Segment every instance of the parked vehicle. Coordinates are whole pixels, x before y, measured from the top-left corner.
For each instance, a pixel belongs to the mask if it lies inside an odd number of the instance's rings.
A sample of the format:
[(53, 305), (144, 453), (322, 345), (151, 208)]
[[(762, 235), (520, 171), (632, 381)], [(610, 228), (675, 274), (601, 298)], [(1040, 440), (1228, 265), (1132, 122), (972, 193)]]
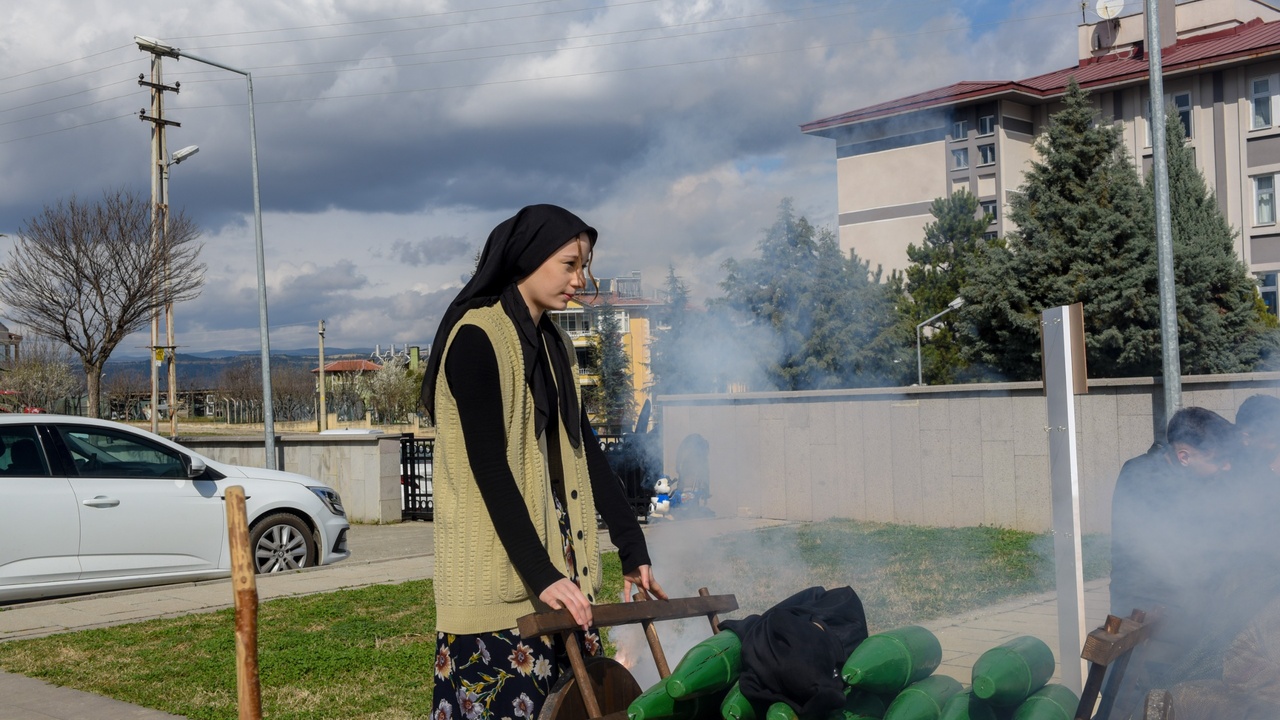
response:
[(219, 463), (156, 435), (115, 422), (67, 416), (0, 414), (0, 602), (5, 601), (226, 577), (231, 573), (224, 497), (227, 486), (244, 487), (251, 542), (259, 574), (333, 563), (349, 557), (347, 541), (348, 524), (339, 494), (316, 480), (298, 474)]

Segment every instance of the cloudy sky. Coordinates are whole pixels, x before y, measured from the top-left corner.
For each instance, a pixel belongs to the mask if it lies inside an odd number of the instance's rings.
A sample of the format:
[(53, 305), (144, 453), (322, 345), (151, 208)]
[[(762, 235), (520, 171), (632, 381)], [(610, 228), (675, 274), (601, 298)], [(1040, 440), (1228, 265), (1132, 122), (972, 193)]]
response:
[[(600, 278), (642, 271), (647, 290), (657, 290), (671, 265), (700, 299), (717, 294), (724, 259), (750, 256), (784, 196), (815, 224), (835, 227), (835, 159), (832, 141), (800, 134), (801, 123), (963, 79), (1013, 79), (1074, 64), (1078, 0), (290, 0), (219, 0), (164, 2), (153, 0), (30, 0), (4, 3), (0, 12), (0, 233), (13, 235), (41, 208), (74, 194), (85, 200), (120, 186), (149, 194), (149, 126), (136, 116), (150, 96), (136, 81), (150, 63), (131, 38), (142, 34), (253, 74), (272, 347), (314, 347), (316, 321), (328, 321), (327, 344), (346, 348), (426, 343), (491, 227), (527, 203), (551, 202), (571, 208), (600, 231), (595, 269)], [(257, 294), (245, 81), (242, 76), (185, 59), (164, 61), (165, 83), (181, 82), (181, 93), (166, 95), (170, 150), (197, 144), (201, 153), (171, 171), (170, 199), (201, 225), (207, 274), (202, 296), (176, 308), (178, 342), (187, 351), (258, 348)], [(142, 337), (124, 342), (120, 353), (141, 353)]]

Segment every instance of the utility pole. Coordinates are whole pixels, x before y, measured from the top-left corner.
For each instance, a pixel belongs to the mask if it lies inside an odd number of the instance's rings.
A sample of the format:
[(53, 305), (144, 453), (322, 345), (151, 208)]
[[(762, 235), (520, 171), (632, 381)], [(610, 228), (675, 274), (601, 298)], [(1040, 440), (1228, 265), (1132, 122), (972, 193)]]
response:
[[(152, 225), (152, 252), (167, 252), (168, 206), (167, 190), (168, 158), (165, 129), (169, 125), (180, 127), (180, 123), (163, 119), (163, 93), (167, 91), (179, 92), (179, 85), (167, 86), (162, 83), (162, 55), (152, 52), (151, 67), (151, 81), (147, 81), (144, 75), (139, 75), (138, 84), (151, 89), (150, 116), (145, 109), (139, 113), (140, 120), (152, 123), (151, 138), (151, 183), (153, 212)], [(159, 332), (160, 310), (157, 306), (151, 313), (151, 431), (159, 435), (159, 365), (169, 357), (169, 412), (173, 413), (176, 397), (176, 379), (172, 365), (173, 343), (172, 303), (165, 303), (167, 345), (160, 345)], [(167, 261), (165, 267), (165, 284), (169, 284)], [(177, 429), (171, 425), (171, 434)]]
[(318, 328), (319, 342), (319, 371), (318, 375), (319, 389), (319, 423), (318, 427), (321, 432), (327, 429), (327, 417), (326, 392), (324, 343), (325, 333), (325, 321), (320, 319)]

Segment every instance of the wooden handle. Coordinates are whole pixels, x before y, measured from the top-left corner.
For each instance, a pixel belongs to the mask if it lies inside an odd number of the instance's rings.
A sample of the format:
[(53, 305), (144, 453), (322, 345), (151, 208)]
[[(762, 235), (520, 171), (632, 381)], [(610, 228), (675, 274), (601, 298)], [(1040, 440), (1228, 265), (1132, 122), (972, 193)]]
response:
[[(670, 668), (652, 620), (646, 619), (641, 622), (657, 668), (660, 678), (665, 679), (671, 674)], [(649, 601), (648, 593), (641, 586), (632, 598), (636, 601)]]
[[(652, 621), (686, 618), (733, 611), (739, 608), (735, 595), (713, 595), (704, 597), (679, 598), (667, 600), (655, 600), (645, 603), (617, 603), (592, 606), (593, 625), (598, 628)], [(552, 610), (523, 616), (517, 622), (521, 637), (535, 637), (574, 629), (578, 626), (569, 610)]]
[[(711, 611), (707, 616), (711, 626), (713, 634), (718, 634), (720, 630), (719, 622), (717, 613)], [(707, 587), (702, 587), (697, 590), (700, 597), (709, 597), (710, 593)]]
[(257, 645), (258, 599), (253, 553), (249, 543), (245, 495), (242, 486), (227, 487), (225, 494), (235, 611), (235, 629), (239, 720), (262, 720)]

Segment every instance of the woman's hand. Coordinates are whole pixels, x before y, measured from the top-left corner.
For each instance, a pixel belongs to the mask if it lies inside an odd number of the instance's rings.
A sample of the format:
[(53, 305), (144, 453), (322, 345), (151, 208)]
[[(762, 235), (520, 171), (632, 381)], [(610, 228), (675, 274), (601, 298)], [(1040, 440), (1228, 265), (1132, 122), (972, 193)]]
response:
[(631, 602), (633, 588), (638, 589), (642, 588), (649, 594), (659, 599), (665, 600), (669, 597), (653, 577), (651, 565), (641, 565), (632, 572), (624, 575), (624, 602)]
[(575, 621), (584, 631), (589, 630), (592, 620), (592, 612), (590, 603), (580, 588), (574, 583), (566, 578), (562, 578), (546, 588), (539, 595), (540, 600), (554, 609), (568, 609)]

